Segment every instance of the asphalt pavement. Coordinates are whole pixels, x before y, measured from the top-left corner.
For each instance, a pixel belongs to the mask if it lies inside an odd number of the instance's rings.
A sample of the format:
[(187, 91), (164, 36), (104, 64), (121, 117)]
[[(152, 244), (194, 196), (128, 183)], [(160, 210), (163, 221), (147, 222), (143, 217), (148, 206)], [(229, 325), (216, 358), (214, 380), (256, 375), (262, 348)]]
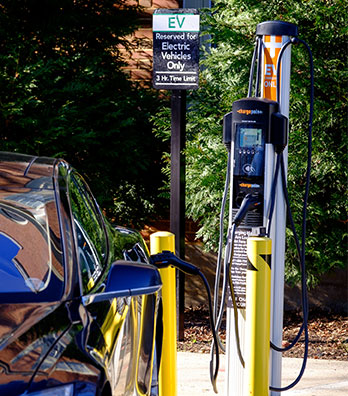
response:
[[(302, 379), (295, 387), (290, 390), (281, 393), (282, 396), (348, 396), (348, 361), (326, 360), (308, 359), (306, 370)], [(209, 367), (209, 355), (207, 354), (184, 352), (178, 352), (177, 358), (178, 378), (178, 396), (211, 396), (216, 395), (213, 390), (210, 382)], [(282, 358), (282, 386), (286, 386), (296, 378), (301, 367), (302, 359), (294, 358)], [(243, 396), (241, 395), (225, 395), (224, 391), (225, 371), (225, 355), (220, 355), (221, 360), (218, 381), (218, 395), (225, 396)]]

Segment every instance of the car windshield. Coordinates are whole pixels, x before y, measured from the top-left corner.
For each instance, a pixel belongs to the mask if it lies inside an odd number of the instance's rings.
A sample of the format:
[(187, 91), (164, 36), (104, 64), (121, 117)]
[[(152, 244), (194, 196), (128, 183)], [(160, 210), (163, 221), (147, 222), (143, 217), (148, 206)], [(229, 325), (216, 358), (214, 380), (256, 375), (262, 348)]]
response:
[(42, 189), (38, 190), (24, 189), (20, 191), (11, 192), (0, 190), (0, 285), (1, 293), (18, 293), (25, 292), (38, 293), (45, 290), (53, 276), (63, 281), (63, 268), (56, 257), (60, 254), (59, 241), (59, 227), (57, 220), (49, 221), (57, 218), (56, 211), (54, 191)]

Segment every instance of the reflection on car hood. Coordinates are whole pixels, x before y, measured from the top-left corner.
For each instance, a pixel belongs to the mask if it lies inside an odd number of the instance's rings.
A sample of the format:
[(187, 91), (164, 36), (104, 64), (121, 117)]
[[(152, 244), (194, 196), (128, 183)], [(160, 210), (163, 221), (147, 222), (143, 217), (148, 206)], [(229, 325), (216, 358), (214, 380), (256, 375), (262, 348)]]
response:
[[(53, 183), (54, 160), (10, 153), (0, 153), (0, 302), (38, 301), (41, 295), (41, 301), (54, 301), (60, 299), (63, 289), (64, 273), (60, 235)], [(50, 291), (47, 290), (50, 283), (51, 285)], [(46, 294), (42, 294), (46, 289)], [(31, 298), (35, 294), (35, 299)]]
[(18, 189), (24, 188), (29, 190), (34, 189), (53, 189), (52, 178), (53, 168), (55, 164), (56, 160), (51, 158), (30, 156), (14, 153), (0, 152), (0, 189), (5, 189), (9, 191), (14, 191)]

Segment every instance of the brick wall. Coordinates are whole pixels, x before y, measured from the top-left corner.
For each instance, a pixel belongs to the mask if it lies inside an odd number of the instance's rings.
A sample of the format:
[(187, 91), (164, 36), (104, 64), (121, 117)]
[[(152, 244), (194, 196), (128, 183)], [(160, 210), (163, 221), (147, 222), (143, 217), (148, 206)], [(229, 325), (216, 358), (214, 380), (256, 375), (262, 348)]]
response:
[(179, 1), (175, 0), (139, 0), (130, 2), (134, 4), (139, 4), (142, 8), (140, 12), (140, 17), (141, 27), (128, 37), (127, 38), (133, 47), (131, 53), (128, 53), (125, 49), (121, 48), (121, 52), (126, 60), (127, 64), (124, 68), (124, 71), (129, 74), (130, 78), (134, 81), (140, 82), (146, 86), (150, 86), (152, 77), (152, 15), (155, 9), (160, 8), (166, 8), (170, 9), (175, 8), (179, 8)]
[[(149, 239), (151, 234), (158, 231), (170, 231), (170, 219), (159, 219), (152, 222), (144, 227), (141, 233), (146, 242), (149, 243)], [(195, 243), (199, 241), (196, 238), (196, 234), (199, 228), (199, 225), (191, 219), (185, 219), (185, 244), (191, 243)]]

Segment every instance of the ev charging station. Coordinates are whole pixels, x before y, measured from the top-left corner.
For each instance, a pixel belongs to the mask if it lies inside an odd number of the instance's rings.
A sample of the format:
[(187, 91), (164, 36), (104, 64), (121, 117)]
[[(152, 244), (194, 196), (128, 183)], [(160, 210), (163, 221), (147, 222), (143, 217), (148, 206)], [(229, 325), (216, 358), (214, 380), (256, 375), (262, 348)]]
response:
[[(256, 42), (251, 65), (248, 96), (233, 103), (231, 112), (224, 116), (223, 139), (228, 151), (228, 162), (225, 189), (220, 218), (220, 239), (216, 273), (214, 300), (214, 310), (215, 330), (219, 330), (225, 306), (225, 296), (228, 296), (226, 311), (226, 373), (225, 396), (252, 395), (256, 396), (277, 395), (295, 385), (301, 378), (305, 369), (308, 349), (308, 333), (307, 324), (308, 314), (305, 269), (305, 240), (306, 210), (309, 185), (312, 117), (313, 113), (313, 65), (311, 53), (307, 44), (298, 38), (297, 25), (281, 21), (268, 21), (258, 24), (256, 31)], [(294, 227), (286, 186), (288, 154), (287, 150), (291, 57), (291, 44), (304, 43), (310, 56), (311, 72), (311, 97), (308, 145), (307, 175), (302, 227), (302, 247)], [(302, 273), (302, 288), (303, 324), (291, 347), (305, 334), (305, 354), (300, 374), (294, 382), (285, 388), (281, 388), (281, 352), (290, 348), (282, 348), (284, 288), (285, 233), (287, 214), (290, 218), (299, 256)], [(223, 218), (229, 189), (229, 223), (226, 241), (224, 259), (222, 251), (223, 239)], [(218, 293), (222, 277), (222, 300), (218, 303)], [(220, 350), (225, 348), (219, 340)]]
[[(282, 59), (281, 68), (279, 108), (275, 109), (277, 99), (277, 61), (281, 47), (290, 40), (290, 36), (297, 36), (296, 26), (280, 22), (266, 22), (257, 26), (256, 33), (257, 37), (259, 57), (257, 78), (261, 78), (261, 97), (275, 102), (267, 104), (263, 101), (258, 104), (254, 100), (242, 102), (236, 112), (238, 123), (236, 124), (235, 138), (232, 142), (231, 153), (233, 157), (230, 166), (235, 181), (231, 183), (230, 196), (234, 198), (230, 202), (230, 226), (232, 226), (233, 214), (244, 197), (248, 193), (258, 191), (263, 197), (262, 207), (257, 217), (247, 215), (241, 232), (243, 236), (239, 239), (244, 257), (243, 261), (247, 262), (246, 247), (246, 239), (252, 232), (251, 227), (267, 226), (267, 213), (275, 164), (275, 153), (270, 134), (270, 112), (274, 113), (277, 109), (284, 117), (289, 117), (289, 101), (291, 50), (289, 45)], [(271, 294), (271, 338), (277, 345), (281, 345), (283, 325), (285, 230), (286, 213), (285, 204), (281, 191), (281, 182), (277, 183), (276, 201), (274, 211), (273, 226), (271, 230), (272, 249)], [(244, 387), (247, 387), (244, 370), (239, 359), (234, 338), (234, 314), (233, 309), (228, 303), (227, 310), (227, 344), (226, 348), (227, 370), (226, 395), (242, 395), (246, 394)], [(270, 373), (271, 383), (280, 388), (281, 383), (281, 354), (275, 352), (271, 353)], [(241, 304), (242, 308), (238, 308), (238, 321), (240, 328), (242, 355), (246, 350), (245, 346), (251, 342), (242, 335), (246, 335), (246, 304)], [(265, 156), (259, 162), (258, 169), (247, 169), (249, 163), (252, 168), (252, 163), (256, 156)], [(262, 147), (254, 154), (248, 154), (249, 151), (254, 152), (251, 147)], [(252, 133), (265, 134), (258, 139), (253, 137)], [(287, 150), (283, 155), (287, 165)], [(234, 164), (238, 167), (238, 171), (234, 171)], [(267, 128), (269, 137), (265, 136)], [(261, 364), (266, 363), (263, 358)], [(240, 264), (241, 258), (236, 265)], [(257, 181), (252, 184), (253, 179)]]

